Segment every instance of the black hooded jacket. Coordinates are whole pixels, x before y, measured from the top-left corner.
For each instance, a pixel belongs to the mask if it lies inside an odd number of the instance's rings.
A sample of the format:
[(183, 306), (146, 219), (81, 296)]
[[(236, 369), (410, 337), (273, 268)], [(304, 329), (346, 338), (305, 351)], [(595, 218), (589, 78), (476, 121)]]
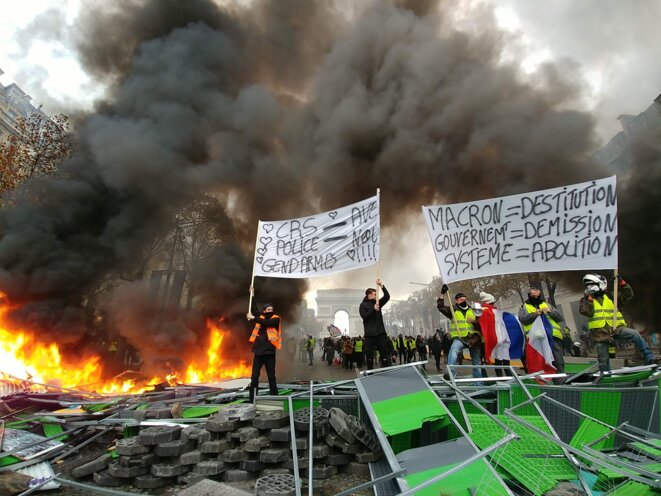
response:
[[(376, 336), (380, 334), (386, 334), (382, 311), (377, 311), (374, 309), (376, 302), (375, 300), (369, 300), (366, 295), (360, 305), (359, 312), (364, 324), (364, 334), (366, 337), (371, 336)], [(382, 309), (385, 304), (389, 301), (390, 296), (385, 286), (381, 286), (384, 295), (379, 300), (379, 305)]]

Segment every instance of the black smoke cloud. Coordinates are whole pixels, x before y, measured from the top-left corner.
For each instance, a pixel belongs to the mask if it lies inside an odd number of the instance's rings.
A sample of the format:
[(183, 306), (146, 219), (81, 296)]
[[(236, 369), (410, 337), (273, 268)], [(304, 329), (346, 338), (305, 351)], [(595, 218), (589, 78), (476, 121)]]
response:
[[(1, 213), (0, 288), (26, 304), (16, 317), (38, 326), (48, 335), (73, 342), (84, 338), (86, 330), (83, 306), (86, 296), (111, 273), (131, 266), (153, 239), (169, 229), (175, 211), (205, 191), (225, 200), (238, 239), (213, 253), (204, 272), (202, 305), (209, 310), (238, 318), (245, 307), (256, 219), (294, 217), (368, 197), (380, 186), (384, 196), (383, 225), (394, 230), (411, 222), (422, 203), (475, 199), (554, 186), (607, 175), (587, 158), (594, 147), (591, 116), (564, 108), (576, 95), (576, 87), (549, 64), (534, 82), (522, 83), (515, 68), (501, 63), (506, 36), (497, 29), (488, 8), (473, 12), (479, 30), (456, 25), (455, 5), (425, 1), (365, 4), (348, 16), (330, 2), (288, 1), (258, 1), (248, 6), (222, 6), (204, 0), (124, 1), (85, 8), (77, 22), (81, 35), (73, 37), (85, 69), (97, 79), (110, 84), (109, 97), (78, 125), (78, 153), (64, 165), (62, 177), (29, 182), (25, 187), (39, 202), (19, 203)], [(152, 346), (134, 335), (146, 306), (131, 287), (117, 297), (111, 311), (121, 331), (153, 361), (184, 352), (168, 345)], [(304, 281), (262, 280), (257, 290), (287, 313), (305, 290)], [(154, 342), (164, 343), (174, 334), (191, 343), (197, 339), (175, 326), (148, 326)]]

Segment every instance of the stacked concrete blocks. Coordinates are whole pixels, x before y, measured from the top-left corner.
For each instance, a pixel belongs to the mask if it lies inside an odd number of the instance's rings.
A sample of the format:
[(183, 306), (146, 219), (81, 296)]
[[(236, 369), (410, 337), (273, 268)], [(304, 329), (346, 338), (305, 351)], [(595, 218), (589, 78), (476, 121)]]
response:
[[(114, 487), (130, 484), (145, 490), (154, 489), (176, 483), (191, 485), (205, 479), (220, 480), (230, 483), (257, 480), (256, 494), (288, 494), (289, 486), (293, 487), (294, 460), (292, 460), (291, 439), (295, 431), (299, 473), (302, 478), (308, 476), (309, 461), (308, 438), (310, 423), (310, 410), (306, 408), (294, 411), (294, 426), (290, 425), (289, 414), (283, 411), (257, 412), (253, 404), (240, 404), (225, 407), (205, 421), (185, 428), (176, 425), (144, 427), (136, 437), (121, 439), (116, 442), (117, 458), (105, 455), (72, 470), (72, 477), (80, 478), (92, 476), (98, 485)], [(377, 460), (381, 456), (378, 443), (368, 428), (357, 418), (346, 415), (342, 410), (315, 408), (312, 413), (313, 421), (313, 477), (317, 486), (340, 471), (353, 474), (368, 474), (368, 463)]]

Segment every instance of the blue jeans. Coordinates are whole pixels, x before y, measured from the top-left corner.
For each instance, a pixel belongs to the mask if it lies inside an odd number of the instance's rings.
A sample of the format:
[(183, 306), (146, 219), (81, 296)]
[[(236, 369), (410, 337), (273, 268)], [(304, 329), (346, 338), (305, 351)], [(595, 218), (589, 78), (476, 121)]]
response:
[[(618, 327), (613, 336), (616, 341), (631, 341), (636, 349), (642, 354), (643, 359), (646, 364), (652, 363), (655, 359), (655, 355), (650, 349), (645, 341), (637, 330), (624, 327)], [(600, 370), (605, 371), (610, 371), (610, 364), (608, 350), (610, 344), (607, 342), (599, 342), (595, 344)]]
[(451, 366), (456, 364), (460, 353), (463, 353), (464, 348), (469, 348), (469, 351), (471, 359), (471, 364), (475, 366), (472, 370), (472, 376), (475, 378), (481, 378), (482, 376), (481, 370), (479, 366), (482, 364), (480, 353), (480, 349), (477, 347), (470, 347), (459, 338), (454, 338), (450, 348), (448, 359), (448, 369), (454, 376), (454, 371)]

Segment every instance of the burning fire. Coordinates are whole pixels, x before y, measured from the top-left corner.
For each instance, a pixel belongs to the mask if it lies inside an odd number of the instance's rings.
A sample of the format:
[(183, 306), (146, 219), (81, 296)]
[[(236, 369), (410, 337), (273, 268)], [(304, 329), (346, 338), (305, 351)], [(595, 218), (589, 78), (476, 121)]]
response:
[[(7, 381), (29, 384), (40, 384), (75, 390), (108, 394), (137, 393), (147, 390), (152, 385), (167, 382), (174, 385), (180, 382), (176, 370), (162, 378), (155, 377), (150, 380), (122, 379), (104, 379), (101, 356), (93, 355), (74, 360), (61, 354), (59, 346), (55, 343), (44, 343), (39, 341), (34, 333), (29, 330), (12, 328), (8, 323), (6, 317), (8, 312), (15, 308), (7, 302), (5, 295), (0, 292), (0, 377)], [(183, 375), (183, 382), (189, 384), (250, 376), (250, 366), (244, 361), (227, 363), (222, 354), (222, 344), (227, 332), (211, 321), (207, 321), (209, 340), (206, 356), (189, 364)]]

